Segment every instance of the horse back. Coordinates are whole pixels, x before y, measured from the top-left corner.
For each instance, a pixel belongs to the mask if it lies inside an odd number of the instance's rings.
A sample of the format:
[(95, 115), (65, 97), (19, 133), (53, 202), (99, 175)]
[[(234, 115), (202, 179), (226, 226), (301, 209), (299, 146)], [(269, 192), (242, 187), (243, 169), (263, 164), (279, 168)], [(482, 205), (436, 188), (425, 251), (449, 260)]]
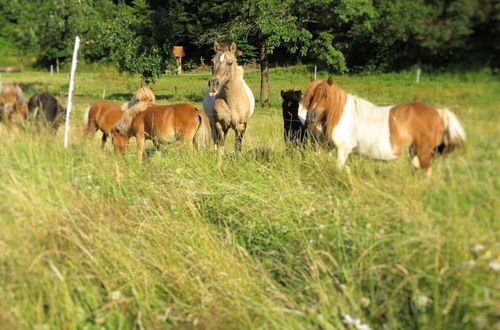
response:
[(91, 105), (89, 112), (88, 122), (93, 121), (99, 128), (107, 132), (111, 130), (114, 125), (121, 119), (124, 113), (120, 106), (111, 102), (107, 101), (98, 101)]
[(143, 133), (146, 137), (158, 137), (167, 136), (173, 134), (183, 135), (186, 129), (187, 130), (198, 127), (199, 123), (198, 115), (199, 111), (190, 104), (176, 104), (172, 105), (153, 105), (144, 111), (138, 114), (134, 119), (132, 123), (132, 129), (135, 135)]
[(47, 122), (53, 123), (54, 122), (61, 119), (63, 114), (64, 110), (57, 100), (51, 95), (45, 92), (45, 93), (36, 94), (28, 100), (28, 108), (30, 113), (36, 116), (37, 119), (41, 120), (42, 118)]

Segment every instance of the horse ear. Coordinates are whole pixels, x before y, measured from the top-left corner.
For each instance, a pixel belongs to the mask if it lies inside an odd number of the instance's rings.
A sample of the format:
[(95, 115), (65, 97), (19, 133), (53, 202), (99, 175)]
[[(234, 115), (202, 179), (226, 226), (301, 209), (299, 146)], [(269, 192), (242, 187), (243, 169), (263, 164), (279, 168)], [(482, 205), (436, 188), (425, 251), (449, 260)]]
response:
[(214, 44), (213, 48), (214, 46), (214, 51), (217, 52), (219, 48), (219, 44), (216, 40), (214, 43)]
[(236, 54), (237, 47), (236, 49), (236, 43), (234, 42), (232, 42), (229, 47), (229, 51), (234, 54)]
[(242, 51), (241, 50), (237, 50), (235, 56), (238, 57), (242, 55)]
[(333, 77), (331, 76), (330, 75), (327, 81), (327, 83), (331, 86), (333, 83)]
[(284, 92), (282, 89), (280, 93), (282, 98), (284, 98)]
[(302, 96), (302, 91), (301, 90), (297, 90), (297, 92), (299, 96), (300, 99)]

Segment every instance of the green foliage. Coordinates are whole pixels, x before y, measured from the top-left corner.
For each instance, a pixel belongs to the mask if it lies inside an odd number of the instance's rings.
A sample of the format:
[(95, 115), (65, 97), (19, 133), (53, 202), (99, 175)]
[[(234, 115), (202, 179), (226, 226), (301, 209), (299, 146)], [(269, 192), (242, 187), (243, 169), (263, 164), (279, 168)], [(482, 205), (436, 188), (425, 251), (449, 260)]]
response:
[(89, 63), (101, 61), (115, 65), (121, 72), (142, 75), (145, 81), (150, 82), (157, 78), (166, 68), (172, 45), (184, 45), (188, 59), (197, 63), (200, 57), (207, 59), (211, 56), (213, 41), (235, 41), (243, 52), (240, 61), (246, 63), (255, 61), (261, 49), (267, 56), (264, 62), (297, 63), (303, 62), (318, 64), (336, 73), (370, 71), (387, 71), (411, 68), (417, 64), (428, 68), (459, 67), (468, 69), (486, 66), (499, 67), (500, 61), (498, 56), (500, 41), (500, 9), (493, 0), (453, 0), (444, 2), (431, 0), (364, 0), (360, 1), (350, 0), (245, 0), (238, 2), (222, 0), (205, 1), (197, 0), (168, 1), (150, 0), (117, 1), (109, 0), (0, 0), (0, 37), (7, 38), (19, 48), (22, 54), (35, 54), (42, 65), (57, 59), (64, 60), (70, 57), (75, 36), (79, 35), (82, 40), (81, 52)]

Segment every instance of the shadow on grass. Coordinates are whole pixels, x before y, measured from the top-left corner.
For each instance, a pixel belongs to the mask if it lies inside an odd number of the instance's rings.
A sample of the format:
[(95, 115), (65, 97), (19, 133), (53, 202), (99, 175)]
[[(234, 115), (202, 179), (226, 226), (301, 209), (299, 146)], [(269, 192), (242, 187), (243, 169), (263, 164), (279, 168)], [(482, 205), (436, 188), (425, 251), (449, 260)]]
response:
[[(110, 94), (110, 95), (106, 97), (106, 99), (111, 100), (129, 100), (132, 98), (133, 94), (129, 93), (113, 93), (115, 94)], [(154, 95), (156, 96), (156, 100), (167, 100), (172, 98), (175, 96), (168, 94), (162, 94), (158, 95)]]

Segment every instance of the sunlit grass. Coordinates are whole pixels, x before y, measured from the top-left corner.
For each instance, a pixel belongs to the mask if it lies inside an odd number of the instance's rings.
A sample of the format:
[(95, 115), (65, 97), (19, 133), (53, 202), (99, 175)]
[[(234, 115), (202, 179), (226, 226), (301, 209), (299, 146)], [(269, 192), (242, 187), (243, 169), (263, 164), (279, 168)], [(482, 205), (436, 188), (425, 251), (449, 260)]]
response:
[[(468, 132), (468, 146), (444, 159), (436, 159), (431, 179), (411, 171), (406, 158), (391, 162), (380, 162), (354, 155), (348, 160), (351, 176), (335, 167), (335, 152), (287, 149), (282, 139), (279, 89), (305, 89), (310, 78), (305, 74), (271, 75), (271, 104), (258, 108), (250, 123), (242, 154), (234, 154), (230, 140), (223, 155), (211, 149), (193, 153), (174, 145), (166, 146), (161, 153), (149, 153), (142, 166), (137, 164), (133, 145), (124, 158), (100, 150), (98, 137), (86, 141), (81, 135), (81, 115), (87, 104), (101, 97), (105, 86), (108, 99), (124, 101), (141, 82), (134, 78), (124, 79), (112, 72), (78, 74), (75, 104), (69, 150), (62, 148), (62, 128), (56, 137), (35, 135), (30, 130), (0, 128), (0, 328), (134, 328), (193, 328), (344, 328), (342, 313), (359, 319), (373, 328), (491, 328), (498, 325), (499, 286), (497, 273), (489, 264), (500, 256), (498, 211), (499, 193), (498, 165), (499, 161), (498, 82), (488, 77), (462, 79), (456, 74), (433, 78), (414, 85), (411, 74), (335, 78), (347, 90), (382, 104), (410, 101), (417, 91), (424, 101), (453, 107)], [(153, 87), (161, 103), (189, 102), (199, 107), (208, 76), (164, 77)], [(1, 77), (26, 84), (28, 96), (38, 89), (60, 92), (67, 84), (66, 77), (27, 72)], [(249, 73), (246, 78), (257, 96), (258, 73)], [(479, 243), (484, 249), (471, 251)]]

